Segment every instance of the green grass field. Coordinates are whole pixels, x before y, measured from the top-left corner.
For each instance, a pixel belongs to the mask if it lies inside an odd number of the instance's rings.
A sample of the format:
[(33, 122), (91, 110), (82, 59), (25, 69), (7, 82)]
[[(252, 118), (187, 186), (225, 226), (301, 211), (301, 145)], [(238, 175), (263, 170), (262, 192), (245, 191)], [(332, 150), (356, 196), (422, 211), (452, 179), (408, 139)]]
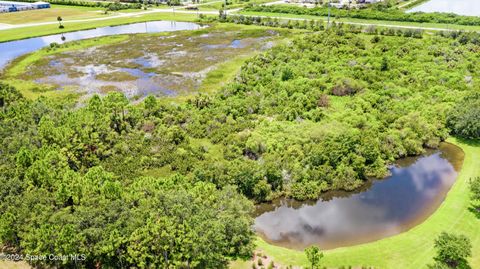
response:
[(20, 39), (61, 33), (95, 28), (100, 27), (125, 24), (148, 21), (163, 20), (188, 21), (193, 21), (197, 19), (197, 14), (173, 13), (150, 13), (142, 15), (129, 17), (115, 18), (102, 20), (79, 22), (64, 22), (65, 28), (63, 29), (59, 29), (57, 24), (52, 24), (37, 26), (17, 28), (15, 29), (9, 29), (0, 31), (0, 42), (2, 42)]
[(11, 24), (20, 24), (38, 22), (55, 22), (58, 16), (60, 16), (65, 20), (87, 19), (94, 18), (110, 16), (117, 14), (112, 12), (108, 14), (104, 14), (102, 8), (86, 7), (74, 6), (52, 5), (53, 6), (49, 9), (32, 10), (0, 14), (0, 23)]
[[(457, 180), (439, 209), (423, 223), (404, 233), (374, 242), (351, 247), (340, 248), (333, 250), (325, 251), (325, 256), (320, 264), (329, 268), (337, 268), (343, 266), (372, 266), (376, 268), (399, 269), (413, 269), (426, 268), (427, 264), (431, 263), (435, 252), (433, 246), (434, 239), (443, 231), (463, 234), (470, 238), (473, 245), (473, 258), (469, 260), (472, 269), (480, 268), (480, 220), (471, 210), (471, 205), (469, 189), (469, 179), (480, 174), (480, 141), (466, 141), (452, 138), (448, 141), (461, 147), (465, 153), (464, 164)], [(273, 246), (258, 238), (256, 248), (283, 265), (307, 266), (307, 261), (304, 252)], [(232, 268), (251, 268), (251, 263), (241, 261), (232, 263)]]

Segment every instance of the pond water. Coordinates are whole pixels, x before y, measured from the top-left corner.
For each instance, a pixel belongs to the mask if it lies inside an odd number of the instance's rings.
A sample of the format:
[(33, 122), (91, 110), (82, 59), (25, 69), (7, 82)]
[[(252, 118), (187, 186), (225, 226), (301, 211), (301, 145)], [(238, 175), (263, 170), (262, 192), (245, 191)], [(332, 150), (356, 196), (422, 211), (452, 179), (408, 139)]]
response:
[(308, 202), (301, 202), (283, 199), (268, 204), (257, 205), (255, 224), (256, 232), (266, 241), (273, 244), (296, 249), (301, 249), (311, 245), (318, 245), (323, 249), (327, 249), (369, 242), (400, 233), (409, 229), (422, 222), (436, 210), (443, 201), (448, 191), (454, 182), (463, 162), (463, 152), (458, 147), (443, 142), (438, 150), (430, 150), (424, 155), (413, 158), (406, 158), (399, 161), (391, 169), (391, 176), (382, 180), (370, 180), (363, 189), (356, 192), (334, 192), (328, 193), (318, 201)]
[(104, 27), (88, 30), (64, 33), (62, 39), (62, 34), (51, 35), (20, 40), (0, 43), (0, 69), (2, 69), (8, 62), (21, 55), (32, 52), (49, 45), (54, 42), (59, 43), (103, 36), (123, 34), (148, 33), (167, 32), (185, 30), (194, 30), (203, 27), (195, 23), (166, 21), (153, 21), (151, 22), (146, 22), (115, 26)]
[(480, 16), (480, 0), (430, 0), (411, 9), (407, 12), (435, 12), (454, 13), (459, 15), (474, 16)]

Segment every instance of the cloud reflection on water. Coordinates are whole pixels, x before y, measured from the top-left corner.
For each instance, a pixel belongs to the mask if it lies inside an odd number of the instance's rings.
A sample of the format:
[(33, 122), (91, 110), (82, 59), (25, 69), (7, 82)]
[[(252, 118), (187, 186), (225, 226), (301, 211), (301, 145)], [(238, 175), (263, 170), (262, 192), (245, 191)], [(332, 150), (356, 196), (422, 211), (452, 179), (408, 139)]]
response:
[(283, 245), (297, 248), (315, 244), (329, 248), (370, 241), (379, 237), (401, 232), (413, 219), (417, 218), (437, 200), (439, 195), (445, 192), (453, 183), (457, 173), (454, 168), (446, 159), (442, 158), (439, 151), (434, 154), (419, 158), (416, 162), (406, 167), (393, 167), (391, 171), (392, 175), (384, 180), (375, 181), (367, 191), (355, 194), (348, 197), (337, 197), (327, 201), (319, 200), (313, 205), (304, 204), (298, 208), (291, 207), (285, 202), (272, 211), (266, 212), (257, 217), (255, 221), (255, 229), (266, 239)]

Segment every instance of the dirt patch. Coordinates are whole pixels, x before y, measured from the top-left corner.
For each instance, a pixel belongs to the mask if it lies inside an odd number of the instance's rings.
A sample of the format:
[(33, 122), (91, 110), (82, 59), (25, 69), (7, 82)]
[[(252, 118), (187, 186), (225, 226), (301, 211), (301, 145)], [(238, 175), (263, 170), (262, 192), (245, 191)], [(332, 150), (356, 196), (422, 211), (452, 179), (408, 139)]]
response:
[(251, 268), (254, 269), (301, 269), (302, 267), (295, 266), (289, 265), (283, 265), (276, 262), (270, 257), (266, 255), (262, 252), (260, 251), (256, 251), (253, 256), (251, 260)]

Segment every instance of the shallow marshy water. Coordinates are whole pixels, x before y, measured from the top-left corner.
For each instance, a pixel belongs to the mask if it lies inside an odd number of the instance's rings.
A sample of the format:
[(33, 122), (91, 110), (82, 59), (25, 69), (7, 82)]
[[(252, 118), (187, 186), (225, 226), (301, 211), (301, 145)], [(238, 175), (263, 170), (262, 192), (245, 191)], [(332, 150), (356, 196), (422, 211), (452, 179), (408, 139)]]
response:
[(125, 34), (150, 33), (168, 32), (184, 30), (194, 30), (202, 28), (199, 24), (186, 22), (164, 21), (153, 21), (149, 22), (136, 23), (116, 26), (103, 27), (87, 30), (69, 32), (62, 34), (50, 35), (0, 43), (0, 70), (10, 61), (21, 55), (32, 52), (47, 46), (54, 42), (59, 44), (67, 42), (92, 38), (106, 36)]
[(318, 201), (312, 202), (301, 202), (283, 199), (270, 204), (264, 204), (257, 206), (255, 224), (256, 231), (263, 239), (273, 244), (292, 248), (301, 249), (310, 245), (318, 245), (323, 249), (327, 249), (369, 242), (400, 233), (409, 229), (422, 222), (439, 207), (456, 178), (457, 174), (463, 162), (463, 152), (456, 146), (443, 142), (438, 150), (430, 150), (422, 156), (402, 159), (391, 169), (391, 176), (385, 179), (371, 181), (362, 189), (355, 193), (343, 192), (328, 193)]
[(132, 35), (114, 42), (83, 48), (56, 52), (47, 54), (27, 66), (23, 72), (9, 77), (8, 70), (16, 65), (20, 58), (6, 68), (6, 77), (16, 79), (33, 81), (49, 90), (73, 90), (86, 96), (97, 93), (101, 94), (111, 91), (119, 91), (132, 99), (141, 98), (150, 95), (160, 97), (182, 95), (196, 93), (209, 72), (217, 68), (220, 64), (225, 63), (237, 57), (248, 56), (271, 47), (278, 33), (270, 30), (258, 30), (252, 31), (215, 29), (211, 28), (207, 30), (181, 32), (161, 35), (157, 34), (139, 35)]

